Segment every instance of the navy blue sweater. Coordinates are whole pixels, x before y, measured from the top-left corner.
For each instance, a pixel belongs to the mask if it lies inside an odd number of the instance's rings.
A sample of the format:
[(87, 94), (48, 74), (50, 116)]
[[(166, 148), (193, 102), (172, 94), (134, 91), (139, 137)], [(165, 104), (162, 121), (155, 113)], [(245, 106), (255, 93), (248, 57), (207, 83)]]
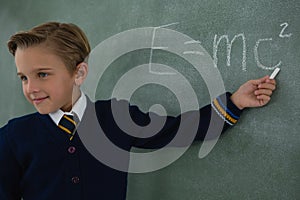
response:
[[(98, 161), (87, 149), (83, 143), (79, 134), (77, 133), (72, 141), (68, 141), (68, 136), (54, 124), (49, 115), (42, 115), (38, 113), (35, 113), (11, 120), (5, 126), (0, 129), (0, 200), (7, 200), (44, 200), (90, 200), (99, 197), (98, 199), (126, 200), (127, 178), (127, 172), (116, 170)], [(161, 148), (170, 142), (175, 136), (180, 123), (182, 123), (181, 119), (186, 118), (185, 122), (188, 128), (190, 122), (191, 128), (195, 123), (199, 123), (198, 131), (195, 140), (203, 140), (211, 119), (216, 123), (220, 123), (224, 124), (223, 131), (230, 125), (223, 123), (225, 118), (221, 116), (222, 112), (217, 112), (208, 105), (200, 109), (200, 111), (193, 111), (185, 113), (176, 117), (167, 117), (165, 124), (158, 134), (147, 138), (140, 138), (128, 135), (118, 127), (114, 120), (111, 109), (111, 103), (115, 103), (122, 114), (124, 108), (129, 108), (130, 114), (135, 123), (140, 126), (146, 126), (150, 121), (149, 113), (143, 113), (135, 106), (131, 106), (125, 101), (108, 100), (106, 101), (98, 101), (94, 104), (88, 100), (87, 108), (79, 126), (78, 133), (81, 126), (86, 128), (80, 130), (82, 134), (88, 135), (91, 130), (87, 129), (92, 116), (90, 113), (95, 107), (98, 122), (108, 138), (116, 145), (126, 151), (130, 151), (131, 147), (148, 148)], [(223, 95), (223, 99), (227, 97), (227, 108), (233, 116), (238, 117), (242, 111), (237, 109), (229, 99), (227, 95)], [(172, 144), (175, 146), (185, 146), (187, 142), (183, 138)], [(193, 115), (200, 114), (200, 122), (193, 121)], [(153, 114), (154, 118), (160, 120), (161, 116)], [(129, 162), (129, 156), (125, 161)]]

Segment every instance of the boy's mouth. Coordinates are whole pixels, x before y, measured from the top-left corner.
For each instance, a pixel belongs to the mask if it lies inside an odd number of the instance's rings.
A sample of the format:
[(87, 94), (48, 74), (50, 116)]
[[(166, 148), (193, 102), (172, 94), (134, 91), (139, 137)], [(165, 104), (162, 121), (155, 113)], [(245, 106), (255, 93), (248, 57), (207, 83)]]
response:
[(50, 96), (45, 96), (47, 97), (35, 98), (32, 100), (34, 104), (38, 104), (42, 102)]

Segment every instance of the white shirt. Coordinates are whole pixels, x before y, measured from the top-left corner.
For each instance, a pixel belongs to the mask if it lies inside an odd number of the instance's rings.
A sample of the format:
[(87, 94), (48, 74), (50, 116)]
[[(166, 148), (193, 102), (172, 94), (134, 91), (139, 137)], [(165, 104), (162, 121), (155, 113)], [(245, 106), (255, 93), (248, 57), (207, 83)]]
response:
[(81, 122), (81, 120), (82, 118), (86, 108), (87, 102), (87, 100), (85, 95), (82, 91), (80, 97), (75, 103), (70, 112), (64, 112), (60, 109), (54, 112), (50, 113), (49, 114), (49, 115), (56, 125), (58, 125), (60, 120), (64, 114), (70, 114), (74, 116), (75, 113)]

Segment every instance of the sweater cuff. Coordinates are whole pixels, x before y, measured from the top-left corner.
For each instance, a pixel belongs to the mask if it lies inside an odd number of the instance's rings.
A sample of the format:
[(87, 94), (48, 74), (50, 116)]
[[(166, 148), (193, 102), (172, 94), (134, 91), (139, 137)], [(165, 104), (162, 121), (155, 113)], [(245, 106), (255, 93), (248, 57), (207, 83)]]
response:
[(225, 92), (227, 93), (221, 95), (214, 99), (212, 103), (211, 102), (212, 107), (219, 116), (228, 124), (232, 126), (232, 125), (236, 124), (239, 119), (242, 112), (231, 100), (230, 98), (232, 94), (228, 92)]

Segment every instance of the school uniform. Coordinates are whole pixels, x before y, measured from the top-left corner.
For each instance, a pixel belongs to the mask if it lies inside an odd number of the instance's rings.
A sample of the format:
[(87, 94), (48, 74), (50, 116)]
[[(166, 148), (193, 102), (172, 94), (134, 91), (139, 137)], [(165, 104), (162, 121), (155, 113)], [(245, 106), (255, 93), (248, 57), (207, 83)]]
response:
[[(229, 99), (231, 93), (226, 93), (213, 101), (211, 105), (206, 106), (197, 111), (190, 111), (175, 117), (163, 117), (153, 113), (144, 113), (134, 106), (123, 100), (110, 99), (93, 103), (82, 94), (79, 103), (75, 104), (71, 113), (75, 115), (80, 122), (72, 139), (61, 129), (57, 126), (59, 119), (64, 113), (60, 111), (44, 115), (36, 113), (13, 119), (0, 129), (0, 200), (14, 200), (24, 198), (24, 200), (79, 200), (102, 199), (125, 200), (127, 187), (127, 172), (114, 169), (96, 159), (88, 150), (86, 143), (95, 144), (102, 147), (106, 145), (101, 141), (95, 141), (93, 134), (97, 135), (95, 127), (97, 122), (110, 142), (128, 153), (132, 147), (145, 148), (161, 148), (166, 145), (177, 146), (184, 146), (190, 144), (186, 138), (191, 137), (188, 127), (195, 127), (196, 123), (197, 133), (193, 140), (204, 140), (208, 128), (214, 134), (213, 127), (208, 127), (212, 119), (214, 124), (222, 124), (223, 133), (229, 127), (237, 122), (241, 112)], [(133, 121), (139, 126), (146, 126), (152, 121), (166, 120), (163, 126), (158, 133), (150, 137), (146, 137), (148, 133), (141, 132), (143, 139), (126, 133), (115, 121), (115, 114), (122, 116), (128, 110)], [(185, 127), (185, 134), (172, 142), (183, 123)], [(122, 157), (124, 166), (128, 165), (130, 153)], [(110, 151), (104, 148), (103, 155), (115, 155)], [(195, 122), (193, 119), (200, 114), (200, 120)], [(112, 109), (113, 104), (116, 109)]]

